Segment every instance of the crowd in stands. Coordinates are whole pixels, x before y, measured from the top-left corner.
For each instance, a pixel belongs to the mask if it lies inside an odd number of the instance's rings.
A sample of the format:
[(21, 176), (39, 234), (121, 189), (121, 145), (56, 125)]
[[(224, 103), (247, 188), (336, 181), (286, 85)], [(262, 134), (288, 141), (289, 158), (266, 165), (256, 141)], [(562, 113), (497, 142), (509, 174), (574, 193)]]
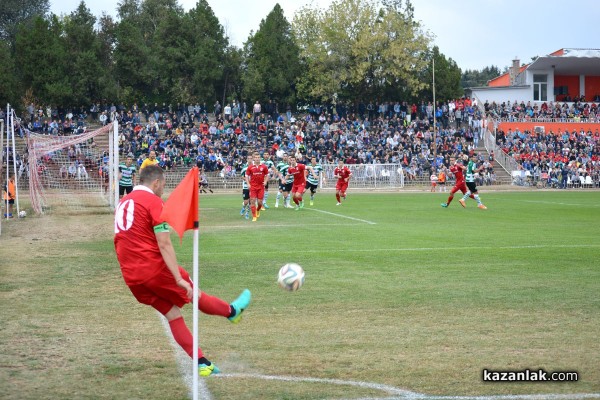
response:
[(600, 122), (600, 111), (596, 102), (589, 103), (585, 101), (585, 97), (580, 97), (571, 102), (543, 102), (539, 105), (528, 102), (507, 101), (500, 104), (495, 102), (489, 103), (487, 100), (484, 104), (485, 112), (490, 114), (501, 121), (516, 122), (520, 121), (543, 122)]
[(512, 157), (517, 163), (524, 176), (533, 183), (540, 183), (547, 186), (567, 188), (570, 181), (572, 186), (580, 186), (582, 181), (591, 181), (587, 179), (589, 175), (593, 186), (597, 186), (600, 179), (600, 130), (570, 130), (567, 125), (565, 130), (542, 132), (511, 130), (497, 132), (497, 144), (503, 152)]
[[(343, 105), (324, 107), (308, 107), (297, 120), (288, 108), (285, 114), (280, 114), (272, 107), (266, 107), (271, 112), (263, 112), (261, 105), (255, 102), (250, 113), (243, 114), (244, 106), (226, 104), (223, 113), (210, 118), (204, 112), (189, 114), (189, 108), (185, 106), (149, 112), (143, 123), (137, 110), (116, 112), (121, 126), (119, 141), (122, 153), (134, 155), (140, 165), (150, 150), (156, 151), (160, 165), (167, 169), (197, 165), (208, 171), (223, 171), (223, 176), (232, 176), (240, 170), (248, 152), (254, 150), (267, 151), (275, 155), (285, 152), (316, 158), (319, 162), (332, 164), (343, 158), (346, 164), (402, 163), (409, 181), (429, 176), (431, 169), (449, 163), (450, 156), (469, 151), (474, 152), (482, 130), (481, 112), (467, 101), (459, 105), (444, 103), (435, 110), (431, 104), (422, 103), (419, 107), (401, 102), (360, 105), (356, 108)], [(438, 133), (434, 158), (432, 126), (437, 112)]]
[[(236, 176), (248, 153), (255, 150), (267, 151), (276, 156), (284, 152), (301, 154), (307, 157), (315, 157), (322, 163), (334, 164), (341, 158), (347, 164), (393, 163), (402, 165), (407, 182), (426, 179), (430, 174), (449, 166), (451, 156), (475, 152), (485, 126), (484, 111), (502, 119), (523, 121), (543, 118), (573, 121), (585, 119), (592, 122), (599, 115), (596, 103), (543, 103), (539, 106), (521, 102), (486, 103), (478, 107), (472, 99), (464, 98), (448, 102), (411, 104), (399, 101), (351, 105), (345, 104), (300, 107), (294, 114), (288, 105), (282, 113), (272, 101), (262, 106), (258, 101), (249, 108), (245, 103), (234, 101), (223, 106), (217, 102), (209, 109), (206, 104), (148, 105), (126, 107), (122, 105), (95, 104), (88, 109), (81, 107), (78, 111), (30, 106), (27, 110), (30, 119), (25, 121), (30, 130), (50, 134), (76, 134), (86, 129), (87, 122), (103, 125), (117, 119), (120, 124), (119, 144), (122, 155), (133, 155), (140, 165), (150, 150), (155, 150), (161, 166), (168, 170), (196, 165), (207, 171), (220, 171), (224, 178)], [(535, 178), (548, 175), (548, 183), (564, 163), (573, 179), (583, 174), (598, 176), (598, 132), (569, 132), (567, 123), (563, 132), (541, 134), (528, 132), (500, 132), (497, 137), (497, 145), (518, 162), (521, 168)], [(481, 184), (492, 184), (495, 178), (492, 157), (480, 161), (490, 164), (480, 176)], [(431, 129), (435, 121), (438, 127), (435, 143)], [(67, 170), (64, 176), (74, 175)]]

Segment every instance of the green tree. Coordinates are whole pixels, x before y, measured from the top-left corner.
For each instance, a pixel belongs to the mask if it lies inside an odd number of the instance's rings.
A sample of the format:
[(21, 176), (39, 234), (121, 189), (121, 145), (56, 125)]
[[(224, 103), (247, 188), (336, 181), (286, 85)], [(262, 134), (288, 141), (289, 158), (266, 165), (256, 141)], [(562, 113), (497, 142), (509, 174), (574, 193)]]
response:
[(13, 45), (15, 41), (17, 32), (20, 24), (29, 20), (36, 16), (45, 16), (49, 9), (49, 0), (3, 0), (0, 9), (0, 40), (4, 40)]
[(215, 100), (220, 98), (224, 92), (224, 76), (227, 72), (226, 67), (226, 52), (229, 45), (222, 26), (206, 0), (199, 0), (194, 8), (188, 11), (186, 18), (187, 31), (185, 35), (188, 41), (188, 49), (186, 53), (187, 66), (185, 78), (191, 94), (195, 101), (213, 104)]
[(72, 100), (68, 76), (69, 72), (67, 62), (68, 55), (63, 37), (63, 25), (56, 15), (52, 15), (49, 20), (39, 17), (34, 17), (30, 24), (23, 24), (17, 32), (15, 50), (15, 59), (18, 66), (19, 79), (23, 90), (31, 92), (34, 98), (42, 104), (50, 104), (56, 106), (67, 104)]
[(461, 85), (461, 72), (456, 63), (452, 58), (447, 59), (444, 55), (439, 52), (438, 46), (434, 46), (432, 50), (428, 53), (426, 58), (428, 63), (426, 68), (421, 75), (421, 80), (428, 83), (428, 87), (420, 92), (419, 97), (413, 100), (433, 101), (432, 85), (433, 79), (433, 68), (435, 64), (435, 79), (436, 101), (444, 101), (459, 98), (464, 95), (464, 91)]
[(495, 66), (489, 66), (484, 68), (480, 71), (476, 70), (467, 70), (462, 74), (461, 81), (461, 85), (464, 89), (474, 87), (486, 86), (488, 81), (501, 75), (500, 70)]
[(3, 79), (0, 79), (0, 104), (3, 108), (8, 103), (18, 107), (19, 97), (18, 81), (16, 77), (16, 68), (12, 54), (12, 50), (6, 41), (0, 41), (0, 76)]
[[(252, 101), (258, 99), (262, 101), (273, 100), (276, 104), (295, 103), (295, 83), (300, 74), (299, 55), (299, 49), (295, 42), (290, 23), (286, 19), (280, 5), (276, 4), (272, 11), (261, 22), (258, 31), (249, 38), (245, 46), (245, 66), (243, 75), (244, 89), (244, 97)], [(262, 84), (256, 84), (255, 79), (261, 80)]]
[(82, 0), (77, 9), (64, 19), (64, 39), (68, 54), (66, 62), (69, 72), (68, 77), (72, 93), (70, 101), (62, 105), (77, 106), (87, 106), (101, 97), (103, 84), (110, 75), (102, 63), (104, 57), (102, 51), (102, 44), (95, 29), (96, 18), (91, 13)]
[(419, 80), (419, 72), (426, 69), (426, 55), (430, 39), (421, 29), (419, 24), (412, 19), (412, 7), (409, 2), (405, 5), (398, 1), (393, 1), (379, 9), (375, 1), (365, 0), (335, 0), (326, 11), (305, 7), (296, 14), (293, 24), (295, 34), (298, 39), (304, 70), (298, 84), (298, 92), (304, 98), (328, 101), (337, 97), (353, 100), (385, 96), (386, 92), (402, 87), (412, 94), (416, 94), (428, 85)]

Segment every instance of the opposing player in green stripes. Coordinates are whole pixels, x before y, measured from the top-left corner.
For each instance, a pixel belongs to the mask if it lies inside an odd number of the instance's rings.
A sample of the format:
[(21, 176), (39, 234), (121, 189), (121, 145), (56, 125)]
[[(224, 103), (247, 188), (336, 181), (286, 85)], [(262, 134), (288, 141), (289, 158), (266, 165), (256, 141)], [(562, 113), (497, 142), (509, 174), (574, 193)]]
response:
[(311, 165), (313, 173), (312, 174), (308, 174), (305, 188), (305, 192), (310, 189), (311, 194), (310, 195), (310, 205), (313, 206), (314, 204), (314, 197), (320, 182), (319, 182), (321, 178), (325, 184), (325, 178), (323, 174), (323, 168), (321, 164), (317, 162), (316, 157), (311, 157)]
[(121, 197), (132, 192), (134, 185), (134, 179), (136, 172), (136, 168), (133, 164), (132, 156), (128, 156), (125, 163), (119, 164), (119, 196)]
[(279, 202), (283, 194), (284, 202), (284, 208), (291, 208), (289, 195), (291, 191), (293, 183), (293, 175), (286, 180), (286, 176), (288, 176), (288, 170), (289, 166), (288, 161), (288, 156), (285, 152), (281, 160), (276, 167), (279, 177), (279, 190), (276, 199), (275, 207), (278, 208)]
[(250, 205), (249, 206), (250, 193), (248, 184), (245, 178), (246, 172), (248, 167), (252, 161), (252, 155), (249, 154), (247, 157), (247, 162), (243, 166), (241, 170), (240, 174), (242, 178), (242, 194), (243, 202), (241, 210), (240, 215), (245, 217), (245, 219), (249, 219)]

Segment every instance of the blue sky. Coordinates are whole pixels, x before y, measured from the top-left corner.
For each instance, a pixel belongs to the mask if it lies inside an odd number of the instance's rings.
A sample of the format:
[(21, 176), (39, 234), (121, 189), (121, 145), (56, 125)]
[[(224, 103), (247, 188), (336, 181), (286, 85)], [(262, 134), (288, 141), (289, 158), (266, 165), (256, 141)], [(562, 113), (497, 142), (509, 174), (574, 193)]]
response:
[[(547, 0), (543, 2), (511, 0), (411, 0), (415, 11), (415, 18), (420, 21), (424, 29), (435, 36), (434, 43), (447, 58), (451, 58), (463, 69), (481, 69), (487, 66), (495, 65), (502, 70), (516, 57), (524, 63), (539, 55), (546, 55), (562, 48), (600, 48), (598, 25), (600, 21), (600, 9), (596, 0), (573, 0), (569, 1)], [(258, 0), (254, 1), (230, 0), (207, 0), (233, 44), (239, 47), (246, 40), (251, 30), (257, 30), (262, 19), (279, 3), (290, 23), (296, 10), (304, 5), (311, 4), (310, 0)], [(104, 12), (116, 16), (118, 0), (107, 0), (97, 1), (87, 0), (86, 4), (93, 14), (99, 16)], [(81, 0), (50, 0), (51, 12), (58, 14), (68, 14), (76, 9)], [(179, 4), (186, 10), (194, 7), (198, 0), (179, 0)], [(319, 0), (311, 3), (321, 8), (327, 8), (333, 0)]]

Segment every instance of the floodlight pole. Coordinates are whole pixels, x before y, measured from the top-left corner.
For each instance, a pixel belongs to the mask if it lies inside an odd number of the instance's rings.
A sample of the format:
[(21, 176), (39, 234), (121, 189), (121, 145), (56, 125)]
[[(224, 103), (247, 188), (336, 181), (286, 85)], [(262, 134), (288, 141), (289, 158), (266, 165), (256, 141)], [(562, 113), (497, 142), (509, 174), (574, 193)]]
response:
[(436, 105), (435, 82), (435, 58), (432, 59), (432, 60), (433, 94), (433, 124), (434, 122), (433, 131), (433, 146), (434, 166), (434, 171), (437, 158), (436, 132), (436, 124), (437, 126), (436, 113), (437, 109)]

